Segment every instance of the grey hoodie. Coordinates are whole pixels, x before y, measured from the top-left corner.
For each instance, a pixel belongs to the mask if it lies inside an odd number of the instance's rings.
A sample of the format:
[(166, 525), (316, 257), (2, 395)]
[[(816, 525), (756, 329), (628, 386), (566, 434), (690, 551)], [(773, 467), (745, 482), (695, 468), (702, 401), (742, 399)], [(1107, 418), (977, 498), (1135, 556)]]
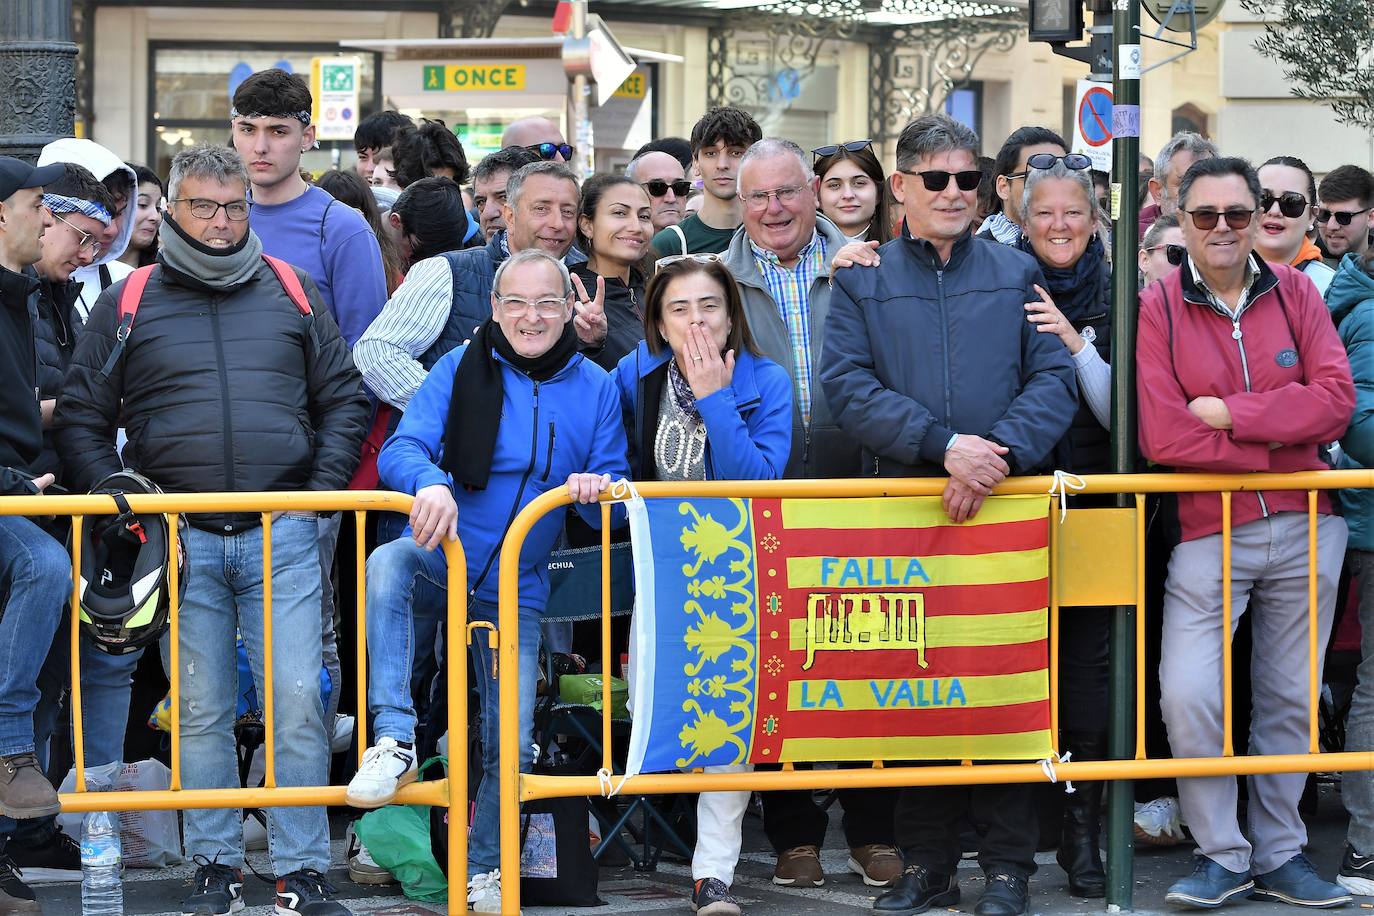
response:
[(118, 260), (127, 248), (133, 229), (134, 222), (132, 209), (136, 198), (136, 173), (110, 150), (90, 140), (74, 138), (62, 138), (44, 146), (39, 158), (39, 166), (60, 162), (83, 166), (102, 182), (112, 173), (120, 171), (128, 177), (127, 204), (118, 235), (108, 249), (103, 249), (97, 261), (75, 271), (71, 279), (82, 286), (75, 308), (82, 322), (86, 320), (100, 293), (105, 287), (100, 280), (100, 266), (106, 266), (112, 284), (124, 278), (133, 269)]

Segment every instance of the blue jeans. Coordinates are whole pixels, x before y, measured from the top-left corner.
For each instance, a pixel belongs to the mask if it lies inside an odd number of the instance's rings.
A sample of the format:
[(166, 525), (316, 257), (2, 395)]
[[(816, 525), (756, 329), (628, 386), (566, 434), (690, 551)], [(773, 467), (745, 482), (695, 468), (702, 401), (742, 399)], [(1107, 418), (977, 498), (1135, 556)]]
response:
[[(192, 527), (186, 537), (190, 577), (180, 616), (180, 680), (181, 768), (184, 788), (226, 788), (239, 786), (233, 729), (237, 699), (236, 629), (242, 632), (260, 702), (264, 677), (262, 530), (258, 528), (225, 537)], [(272, 523), (275, 771), (279, 786), (324, 786), (328, 777), (329, 756), (319, 684), (321, 664), (321, 576), (316, 517), (290, 513)], [(268, 808), (268, 835), (274, 869), (279, 876), (310, 867), (325, 873), (330, 863), (328, 824), (324, 806)], [(187, 810), (184, 824), (186, 857), (203, 856), (237, 868), (243, 864), (241, 812), (233, 809)]]
[(71, 560), (64, 547), (26, 518), (0, 515), (0, 584), (4, 591), (3, 608), (0, 612), (0, 757), (34, 752), (34, 715), (40, 699), (38, 679), (65, 605), (72, 591)]
[[(410, 689), (410, 668), (407, 662), (414, 655), (416, 620), (437, 621), (444, 617), (447, 599), (447, 562), (442, 550), (427, 551), (408, 537), (379, 546), (367, 562), (367, 633), (369, 652), (369, 708), (376, 718), (376, 736), (411, 742), (415, 734), (415, 716)], [(499, 703), (497, 681), (491, 677), (492, 661), (487, 634), (475, 633), (471, 651), (479, 695), (483, 774), (478, 790), (469, 840), (468, 877), (496, 869), (499, 865)], [(540, 613), (523, 607), (519, 613), (519, 739), (521, 772), (529, 772), (532, 762), (533, 711), (537, 678)], [(497, 607), (471, 599), (468, 608), (468, 620), (497, 622)], [(449, 634), (449, 640), (464, 640), (463, 634)], [(462, 676), (461, 671), (450, 670), (449, 677)]]

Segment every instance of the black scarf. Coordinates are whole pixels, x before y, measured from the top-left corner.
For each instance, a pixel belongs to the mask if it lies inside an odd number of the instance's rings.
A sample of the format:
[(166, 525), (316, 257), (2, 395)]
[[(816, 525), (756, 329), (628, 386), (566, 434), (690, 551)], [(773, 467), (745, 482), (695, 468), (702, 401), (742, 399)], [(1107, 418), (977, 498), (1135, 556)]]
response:
[[(1099, 314), (1108, 304), (1103, 287), (1104, 275), (1105, 251), (1099, 236), (1094, 233), (1084, 253), (1073, 266), (1058, 269), (1036, 258), (1047, 282), (1047, 289), (1056, 306), (1069, 322), (1077, 327), (1088, 317)], [(1016, 247), (1036, 257), (1028, 237), (1023, 234)]]
[(475, 490), (486, 489), (495, 451), (503, 401), (503, 381), (501, 363), (491, 351), (537, 382), (547, 381), (559, 372), (578, 351), (578, 339), (571, 321), (566, 324), (558, 341), (542, 355), (531, 358), (518, 355), (494, 319), (487, 319), (478, 327), (460, 361), (454, 376), (440, 468), (452, 475), (456, 484)]

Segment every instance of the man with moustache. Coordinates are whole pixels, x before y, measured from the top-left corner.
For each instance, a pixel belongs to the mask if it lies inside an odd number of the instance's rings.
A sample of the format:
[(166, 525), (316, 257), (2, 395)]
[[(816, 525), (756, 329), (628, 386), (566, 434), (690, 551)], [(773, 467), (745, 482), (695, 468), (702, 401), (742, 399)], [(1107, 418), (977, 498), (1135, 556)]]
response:
[(475, 167), (472, 174), (473, 209), (478, 215), (481, 230), (485, 241), (490, 242), (497, 234), (508, 228), (503, 216), (503, 208), (507, 201), (508, 183), (512, 174), (524, 166), (540, 160), (538, 156), (522, 147), (510, 147), (487, 155)]

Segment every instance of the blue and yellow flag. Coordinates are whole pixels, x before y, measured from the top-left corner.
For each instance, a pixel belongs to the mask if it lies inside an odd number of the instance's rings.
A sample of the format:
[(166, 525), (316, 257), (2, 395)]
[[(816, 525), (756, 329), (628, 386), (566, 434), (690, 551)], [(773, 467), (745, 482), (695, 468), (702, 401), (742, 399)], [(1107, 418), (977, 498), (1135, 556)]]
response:
[(936, 497), (865, 499), (653, 499), (632, 506), (637, 600), (633, 630), (633, 728), (628, 772), (658, 772), (720, 764), (857, 760), (1011, 760), (1044, 758), (1051, 752), (1048, 676), (1049, 500), (1047, 496), (990, 497), (972, 522), (951, 524)]

